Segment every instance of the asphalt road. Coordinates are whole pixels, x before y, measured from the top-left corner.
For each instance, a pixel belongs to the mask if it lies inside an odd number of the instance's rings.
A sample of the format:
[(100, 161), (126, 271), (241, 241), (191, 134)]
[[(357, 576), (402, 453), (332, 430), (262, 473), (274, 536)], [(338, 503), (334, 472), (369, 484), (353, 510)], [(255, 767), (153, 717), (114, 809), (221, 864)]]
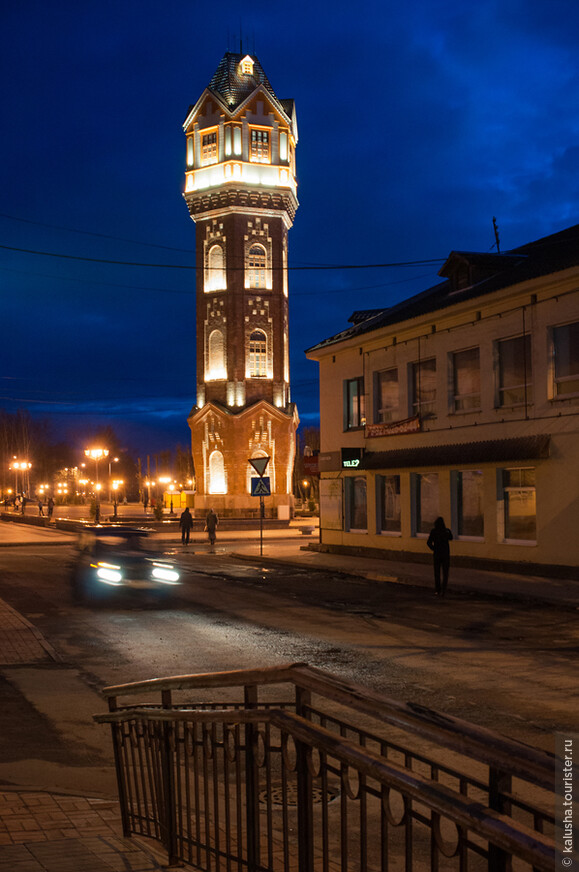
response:
[(579, 634), (578, 611), (453, 593), (442, 601), (423, 590), (321, 572), (265, 567), (236, 560), (217, 550), (216, 554), (174, 551), (184, 570), (185, 582), (177, 600), (165, 609), (138, 598), (115, 601), (94, 609), (72, 602), (67, 567), (73, 553), (68, 546), (3, 549), (0, 595), (41, 631), (62, 660), (0, 668), (0, 782), (71, 788), (91, 783), (93, 791), (109, 792), (113, 781), (107, 730), (91, 723), (91, 714), (105, 709), (97, 693), (102, 686), (164, 675), (233, 669), (302, 660), (402, 700), (413, 701), (474, 722), (551, 751), (555, 731), (575, 731), (579, 713), (576, 668)]

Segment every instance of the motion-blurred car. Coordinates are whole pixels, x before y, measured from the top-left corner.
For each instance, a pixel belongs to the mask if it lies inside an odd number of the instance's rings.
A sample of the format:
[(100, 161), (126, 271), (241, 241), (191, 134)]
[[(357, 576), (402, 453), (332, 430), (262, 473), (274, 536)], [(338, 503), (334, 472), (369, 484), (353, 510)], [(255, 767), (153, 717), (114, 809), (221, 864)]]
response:
[(123, 528), (119, 526), (105, 527), (95, 526), (82, 529), (77, 542), (78, 555), (72, 570), (73, 595), (78, 601), (95, 602), (122, 592), (148, 593), (162, 601), (170, 598), (181, 583), (179, 570), (175, 565), (147, 547), (148, 531), (136, 528)]

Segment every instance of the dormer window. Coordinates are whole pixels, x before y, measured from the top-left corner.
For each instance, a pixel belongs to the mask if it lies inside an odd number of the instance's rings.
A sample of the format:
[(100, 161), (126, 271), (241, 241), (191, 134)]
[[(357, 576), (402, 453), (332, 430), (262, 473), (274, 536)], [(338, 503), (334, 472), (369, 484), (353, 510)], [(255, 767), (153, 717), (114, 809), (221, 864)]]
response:
[(244, 75), (252, 75), (253, 73), (254, 62), (250, 56), (247, 55), (241, 60), (240, 65), (241, 73)]

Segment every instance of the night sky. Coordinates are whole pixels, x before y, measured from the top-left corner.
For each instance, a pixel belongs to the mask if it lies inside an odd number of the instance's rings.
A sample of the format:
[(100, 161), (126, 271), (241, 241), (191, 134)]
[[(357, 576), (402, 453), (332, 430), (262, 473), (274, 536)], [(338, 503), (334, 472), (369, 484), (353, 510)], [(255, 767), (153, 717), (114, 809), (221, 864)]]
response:
[[(183, 197), (185, 144), (182, 127), (188, 108), (202, 94), (225, 51), (246, 51), (257, 55), (278, 97), (296, 99), (299, 135), (297, 162), (299, 208), (290, 237), (291, 384), (303, 425), (318, 421), (317, 365), (304, 359), (304, 349), (345, 328), (352, 310), (388, 305), (439, 282), (437, 271), (452, 248), (491, 251), (495, 242), (492, 219), (497, 216), (501, 252), (579, 222), (579, 5), (576, 0), (479, 0), (411, 0), (407, 3), (296, 2), (291, 4), (221, 2), (106, 0), (5, 0), (1, 19), (2, 155), (0, 174), (0, 268), (2, 320), (0, 407), (12, 412), (22, 407), (55, 423), (55, 439), (68, 438), (83, 449), (92, 431), (109, 422), (129, 449), (140, 454), (189, 444), (186, 417), (195, 401), (194, 231)], [(406, 262), (427, 261), (404, 267), (332, 269), (326, 267)]]

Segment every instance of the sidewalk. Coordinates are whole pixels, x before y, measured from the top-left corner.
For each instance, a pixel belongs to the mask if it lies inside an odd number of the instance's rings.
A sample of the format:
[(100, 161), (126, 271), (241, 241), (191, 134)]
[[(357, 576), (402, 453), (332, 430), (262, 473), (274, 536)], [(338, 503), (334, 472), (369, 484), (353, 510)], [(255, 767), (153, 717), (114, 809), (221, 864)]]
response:
[[(105, 872), (109, 870), (149, 872), (166, 867), (161, 846), (150, 848), (140, 838), (123, 839), (121, 830), (119, 806), (115, 800), (56, 794), (38, 790), (11, 789), (0, 785), (0, 872)], [(317, 529), (313, 535), (303, 535), (297, 523), (287, 530), (265, 531), (263, 539), (263, 557), (260, 553), (259, 531), (221, 531), (215, 552), (248, 561), (343, 573), (379, 583), (404, 584), (433, 591), (431, 563), (414, 564), (322, 553), (308, 548), (308, 543), (318, 542)], [(579, 582), (452, 567), (449, 592), (501, 597), (513, 600), (542, 602), (579, 608)], [(0, 666), (32, 664), (59, 660), (58, 655), (31, 623), (0, 599)], [(0, 546), (22, 546), (71, 545), (75, 535), (44, 528), (0, 521)], [(168, 531), (157, 536), (159, 544), (176, 548), (177, 554), (182, 547), (178, 532)], [(185, 552), (190, 554), (210, 551), (205, 536), (195, 535)]]

